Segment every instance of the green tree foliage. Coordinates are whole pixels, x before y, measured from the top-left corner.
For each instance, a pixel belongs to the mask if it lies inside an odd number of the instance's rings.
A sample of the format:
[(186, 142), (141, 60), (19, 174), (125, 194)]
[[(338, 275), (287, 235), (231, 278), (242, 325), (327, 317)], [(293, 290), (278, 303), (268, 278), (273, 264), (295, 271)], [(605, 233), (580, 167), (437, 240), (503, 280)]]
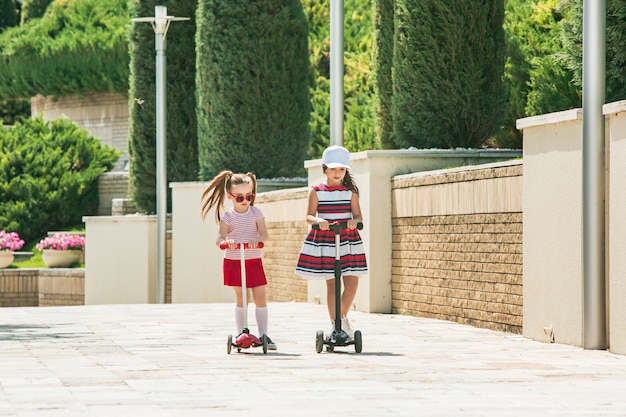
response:
[(524, 117), (564, 110), (579, 105), (578, 90), (572, 83), (572, 73), (566, 69), (558, 55), (563, 50), (559, 22), (563, 19), (557, 8), (558, 0), (508, 0), (504, 27), (507, 41), (507, 57), (504, 78), (507, 91), (508, 106), (503, 128), (494, 141), (500, 146), (509, 147), (521, 147), (522, 134), (516, 128), (516, 120)]
[(197, 95), (200, 179), (208, 180), (224, 168), (239, 172), (253, 171), (260, 178), (288, 177), (303, 174), (302, 164), (309, 146), (309, 61), (307, 51), (307, 22), (299, 0), (262, 0), (246, 2), (227, 2), (216, 0), (200, 0), (197, 17)]
[(454, 1), (428, 0), (397, 0), (394, 60), (394, 82), (392, 108), (395, 137), (398, 145), (404, 147), (414, 146), (420, 148), (479, 147), (501, 127), (504, 107), (502, 77), (504, 62), (504, 34), (502, 26), (504, 17), (504, 0), (460, 0)]
[[(180, 17), (190, 17), (189, 21), (172, 22), (167, 33), (166, 59), (167, 145), (167, 182), (193, 181), (198, 179), (198, 145), (195, 100), (195, 16), (197, 0), (144, 1), (132, 0), (129, 5), (133, 17), (155, 16), (155, 5), (167, 6), (168, 15)], [(156, 63), (154, 30), (149, 23), (133, 23), (129, 44), (131, 60), (130, 91), (130, 114), (131, 124), (129, 144), (130, 168), (130, 196), (142, 211), (153, 214), (156, 210), (156, 86), (155, 69)], [(171, 209), (171, 198), (167, 204)]]
[(48, 96), (70, 95), (88, 92), (115, 92), (126, 93), (128, 89), (129, 59), (126, 27), (130, 19), (125, 0), (76, 0), (72, 1), (58, 1), (51, 4), (46, 15), (40, 19), (32, 19), (23, 26), (10, 28), (0, 33), (0, 98), (28, 98), (37, 94)]
[(31, 108), (30, 101), (21, 99), (8, 99), (6, 100), (0, 100), (0, 125), (12, 125), (16, 122), (22, 118), (30, 117), (31, 113)]
[(24, 0), (22, 5), (21, 16), (21, 23), (22, 25), (33, 19), (39, 18), (43, 17), (46, 11), (47, 7), (51, 4), (53, 0)]
[(97, 179), (100, 174), (112, 168), (120, 155), (119, 151), (101, 144), (99, 140), (89, 135), (87, 131), (80, 129), (67, 119), (60, 119), (50, 122), (45, 122), (39, 117), (16, 123), (12, 129), (0, 129), (0, 228), (18, 232), (23, 239), (28, 241), (39, 237), (49, 230), (61, 230), (81, 223), (83, 215), (95, 215), (99, 204)]
[[(606, 102), (616, 101), (626, 99), (626, 52), (624, 46), (626, 39), (626, 0), (613, 0), (607, 2), (606, 33)], [(582, 91), (582, 61), (583, 57), (582, 38), (583, 6), (582, 0), (562, 0), (558, 5), (565, 18), (562, 23), (564, 51), (561, 55), (568, 70), (573, 72), (573, 82)]]
[(4, 31), (7, 28), (15, 26), (19, 23), (19, 18), (17, 10), (17, 5), (15, 0), (0, 0), (0, 33)]
[(373, 0), (374, 18), (374, 55), (373, 60), (375, 69), (374, 76), (376, 91), (375, 95), (377, 116), (377, 136), (381, 143), (383, 148), (390, 149), (396, 148), (393, 132), (393, 118), (391, 114), (391, 108), (393, 92), (393, 81), (392, 74), (394, 31), (394, 0)]
[[(372, 6), (370, 0), (345, 0), (344, 5), (344, 146), (352, 151), (381, 148), (380, 138), (376, 134), (376, 105), (374, 80), (371, 73), (370, 63), (373, 50), (372, 41)], [(301, 0), (308, 19), (309, 53), (311, 62), (313, 83), (311, 87), (311, 96), (312, 109), (310, 125), (311, 129), (311, 146), (308, 153), (309, 157), (320, 157), (324, 148), (329, 145), (330, 125), (330, 0)]]

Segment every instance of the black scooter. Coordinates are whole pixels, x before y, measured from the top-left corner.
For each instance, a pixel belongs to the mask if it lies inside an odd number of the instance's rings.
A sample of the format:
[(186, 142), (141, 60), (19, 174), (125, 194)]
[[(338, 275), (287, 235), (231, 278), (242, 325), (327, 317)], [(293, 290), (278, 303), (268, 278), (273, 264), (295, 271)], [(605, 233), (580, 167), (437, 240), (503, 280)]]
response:
[[(316, 334), (316, 352), (321, 353), (325, 344), (327, 352), (333, 352), (335, 347), (343, 347), (353, 345), (356, 353), (361, 353), (362, 349), (362, 335), (360, 330), (355, 330), (353, 339), (341, 327), (341, 319), (335, 319), (334, 329), (329, 336), (325, 339), (323, 330), (318, 330)], [(347, 222), (342, 222), (330, 223), (330, 230), (334, 231), (335, 235), (335, 249), (336, 253), (334, 266), (335, 284), (335, 307), (336, 317), (341, 316), (341, 279), (342, 273), (340, 251), (340, 231), (347, 228)], [(311, 227), (315, 230), (320, 230), (318, 223), (313, 223)], [(358, 230), (363, 230), (363, 225), (360, 221), (357, 225)]]

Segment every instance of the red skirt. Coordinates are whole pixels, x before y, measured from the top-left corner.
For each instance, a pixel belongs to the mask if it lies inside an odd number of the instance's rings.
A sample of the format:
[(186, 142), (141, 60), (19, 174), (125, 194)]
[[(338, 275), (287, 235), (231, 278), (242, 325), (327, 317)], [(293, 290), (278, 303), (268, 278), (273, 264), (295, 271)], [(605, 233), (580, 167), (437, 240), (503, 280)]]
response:
[[(245, 260), (246, 272), (246, 287), (251, 288), (268, 284), (267, 283), (261, 258), (257, 258), (253, 259)], [(224, 285), (241, 287), (241, 264), (240, 260), (236, 260), (224, 259), (223, 264)]]

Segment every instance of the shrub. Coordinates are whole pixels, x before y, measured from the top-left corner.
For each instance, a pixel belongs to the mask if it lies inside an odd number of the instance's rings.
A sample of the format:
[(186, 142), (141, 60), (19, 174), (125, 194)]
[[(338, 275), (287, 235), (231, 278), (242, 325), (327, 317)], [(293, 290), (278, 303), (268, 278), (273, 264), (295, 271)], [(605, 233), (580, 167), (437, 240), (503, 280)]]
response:
[(11, 129), (0, 129), (0, 228), (18, 231), (25, 240), (33, 239), (43, 235), (48, 230), (68, 228), (82, 222), (82, 216), (97, 214), (98, 202), (97, 178), (100, 174), (112, 168), (120, 155), (120, 151), (101, 145), (100, 141), (78, 127), (67, 119), (60, 119), (45, 123), (41, 117), (18, 123)]
[(48, 12), (41, 18), (31, 20), (22, 26), (9, 28), (0, 34), (0, 98), (28, 98), (37, 94), (48, 96), (69, 95), (90, 92), (112, 92), (127, 93), (129, 70), (127, 25), (130, 21), (126, 0), (75, 0), (71, 1), (56, 1), (48, 6)]

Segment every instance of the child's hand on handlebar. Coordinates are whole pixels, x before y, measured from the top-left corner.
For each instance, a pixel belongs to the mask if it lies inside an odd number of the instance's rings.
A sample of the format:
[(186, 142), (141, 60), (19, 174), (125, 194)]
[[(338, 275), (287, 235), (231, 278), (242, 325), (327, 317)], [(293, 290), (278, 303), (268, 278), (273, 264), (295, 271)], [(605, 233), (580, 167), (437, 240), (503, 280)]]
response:
[(247, 242), (248, 249), (249, 248), (256, 248), (258, 247), (260, 242), (258, 240), (252, 239)]
[(235, 249), (237, 248), (237, 244), (234, 240), (230, 239), (226, 239), (228, 240), (224, 240), (224, 242), (228, 247), (230, 249)]
[(356, 229), (359, 222), (358, 220), (353, 219), (349, 219), (347, 222), (347, 229), (352, 230)]
[(330, 225), (328, 221), (327, 220), (319, 219), (320, 221), (317, 222), (318, 225), (320, 230), (328, 230), (330, 229)]

